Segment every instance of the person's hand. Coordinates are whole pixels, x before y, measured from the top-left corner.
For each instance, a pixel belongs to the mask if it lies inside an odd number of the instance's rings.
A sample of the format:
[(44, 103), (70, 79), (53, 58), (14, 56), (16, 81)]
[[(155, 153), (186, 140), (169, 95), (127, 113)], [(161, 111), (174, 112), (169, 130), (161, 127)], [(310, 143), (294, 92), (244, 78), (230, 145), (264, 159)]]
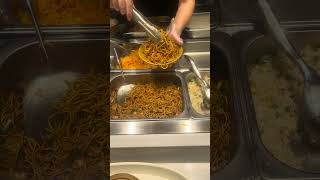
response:
[(110, 8), (115, 9), (115, 10), (120, 12), (122, 15), (126, 15), (129, 22), (130, 21), (132, 20), (133, 8), (133, 0), (110, 0)]
[(175, 24), (174, 17), (171, 21), (171, 22), (168, 28), (167, 27), (167, 32), (170, 38), (171, 37), (178, 45), (182, 45), (183, 44), (183, 40), (180, 36), (181, 34), (181, 30), (178, 29)]

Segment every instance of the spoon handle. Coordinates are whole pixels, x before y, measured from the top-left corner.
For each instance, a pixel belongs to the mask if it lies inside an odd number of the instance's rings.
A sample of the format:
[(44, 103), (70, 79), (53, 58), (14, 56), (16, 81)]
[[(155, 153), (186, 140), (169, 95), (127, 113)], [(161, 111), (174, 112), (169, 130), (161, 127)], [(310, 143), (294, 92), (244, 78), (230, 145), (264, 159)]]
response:
[(193, 58), (187, 55), (184, 55), (185, 57), (190, 63), (192, 67), (193, 72), (194, 72), (197, 77), (202, 83), (204, 86), (204, 87), (208, 88), (209, 87), (207, 83), (203, 78), (201, 74), (195, 64)]
[(37, 19), (34, 13), (31, 2), (29, 1), (31, 0), (26, 0), (26, 5), (27, 3), (28, 10), (32, 18), (33, 23), (36, 31), (36, 34), (38, 38), (40, 45), (41, 48), (43, 53), (44, 53), (46, 60), (48, 61), (49, 58), (44, 44), (44, 40), (43, 40), (39, 24), (38, 23)]
[(289, 41), (284, 31), (281, 27), (280, 24), (272, 11), (270, 6), (266, 0), (257, 0), (258, 4), (260, 8), (263, 13), (264, 17), (273, 37), (282, 47), (291, 58), (298, 66), (300, 70), (304, 75), (305, 80), (310, 80), (311, 78), (311, 72), (309, 68), (305, 63), (302, 58), (291, 43)]
[(125, 82), (125, 78), (123, 68), (121, 64), (120, 59), (119, 60), (118, 54), (116, 50), (116, 48), (113, 48), (115, 55), (115, 57), (120, 68), (122, 77)]
[(124, 47), (124, 43), (126, 43), (122, 41), (117, 39), (111, 38), (110, 40), (110, 44), (114, 44), (113, 45), (118, 47), (120, 49), (127, 55), (129, 54), (129, 50)]

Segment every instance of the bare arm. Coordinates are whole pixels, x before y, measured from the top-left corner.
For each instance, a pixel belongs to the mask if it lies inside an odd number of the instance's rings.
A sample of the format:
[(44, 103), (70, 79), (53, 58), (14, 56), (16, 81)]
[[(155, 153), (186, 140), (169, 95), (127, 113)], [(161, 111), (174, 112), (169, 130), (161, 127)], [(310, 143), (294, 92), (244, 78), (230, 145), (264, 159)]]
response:
[[(175, 17), (168, 28), (168, 32), (169, 36), (175, 40), (177, 44), (182, 45), (183, 41), (180, 37), (181, 34), (183, 30), (191, 18), (193, 13), (195, 4), (195, 0), (179, 0), (179, 6)], [(110, 0), (110, 7), (118, 11), (123, 15), (126, 15), (128, 20), (132, 20), (133, 6), (133, 0)]]
[(183, 40), (180, 37), (181, 34), (183, 30), (191, 18), (193, 13), (195, 4), (195, 0), (179, 0), (179, 6), (176, 15), (174, 19), (171, 23), (170, 27), (168, 29), (168, 33), (177, 43), (181, 45), (183, 44)]
[(191, 18), (193, 13), (195, 4), (195, 0), (180, 0), (178, 10), (175, 17), (175, 24), (177, 31), (177, 32), (181, 34), (181, 33)]

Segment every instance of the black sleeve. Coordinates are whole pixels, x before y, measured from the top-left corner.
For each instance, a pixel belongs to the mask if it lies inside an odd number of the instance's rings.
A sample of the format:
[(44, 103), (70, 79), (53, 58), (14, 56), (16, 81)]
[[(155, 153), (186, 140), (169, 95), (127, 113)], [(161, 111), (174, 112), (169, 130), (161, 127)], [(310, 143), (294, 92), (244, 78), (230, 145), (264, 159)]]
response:
[(146, 16), (150, 17), (151, 16), (167, 16), (174, 17), (176, 13), (178, 6), (179, 1), (177, 0), (133, 0), (134, 2), (135, 7), (140, 11)]

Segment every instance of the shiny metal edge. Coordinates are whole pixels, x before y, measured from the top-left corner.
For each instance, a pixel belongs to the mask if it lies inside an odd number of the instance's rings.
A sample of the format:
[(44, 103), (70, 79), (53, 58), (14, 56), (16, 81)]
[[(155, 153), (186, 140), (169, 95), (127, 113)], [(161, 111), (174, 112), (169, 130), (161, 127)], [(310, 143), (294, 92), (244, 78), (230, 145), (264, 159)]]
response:
[[(128, 73), (137, 73), (135, 74), (144, 73), (159, 73), (163, 72), (161, 73), (172, 72), (176, 72), (180, 73), (191, 72), (190, 69), (186, 68), (181, 68), (179, 69), (175, 69), (159, 70), (147, 70), (149, 69), (143, 70), (123, 70), (123, 72)], [(117, 73), (121, 73), (121, 70), (120, 70), (114, 69), (116, 70), (110, 70), (110, 73), (113, 74)], [(210, 71), (210, 68), (198, 68), (200, 72), (201, 71)]]
[(189, 38), (195, 38), (193, 39), (200, 38), (210, 38), (210, 28), (206, 29), (191, 29), (185, 30), (186, 36)]
[(113, 135), (132, 135), (153, 134), (179, 134), (202, 133), (206, 133), (210, 132), (210, 121), (209, 119), (197, 120), (192, 119), (184, 120), (180, 120), (168, 119), (170, 120), (162, 121), (135, 121), (135, 120), (128, 122), (117, 122), (111, 121), (110, 124), (110, 134)]

